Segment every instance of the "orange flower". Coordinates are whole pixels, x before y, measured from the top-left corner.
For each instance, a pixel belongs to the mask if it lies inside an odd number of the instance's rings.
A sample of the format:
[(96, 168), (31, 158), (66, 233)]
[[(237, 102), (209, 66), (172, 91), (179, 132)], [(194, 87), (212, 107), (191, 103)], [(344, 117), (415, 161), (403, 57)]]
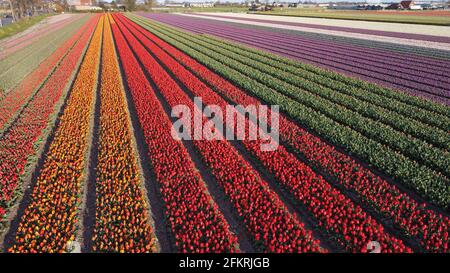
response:
[[(22, 217), (19, 226), (14, 245), (10, 248), (10, 252), (64, 252), (68, 242), (74, 240), (79, 218), (77, 214), (81, 194), (81, 190), (84, 178), (83, 173), (86, 163), (85, 158), (89, 148), (88, 138), (91, 121), (91, 115), (94, 110), (95, 93), (99, 63), (99, 54), (102, 40), (103, 16), (98, 23), (77, 75), (66, 106), (48, 153), (32, 193), (31, 200)], [(49, 227), (59, 227), (54, 229)]]

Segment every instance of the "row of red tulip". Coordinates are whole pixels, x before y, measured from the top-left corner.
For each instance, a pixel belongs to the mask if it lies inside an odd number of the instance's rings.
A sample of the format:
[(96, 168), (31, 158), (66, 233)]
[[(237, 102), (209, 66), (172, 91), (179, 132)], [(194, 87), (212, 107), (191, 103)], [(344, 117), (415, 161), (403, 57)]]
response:
[(84, 51), (85, 46), (91, 35), (96, 23), (96, 19), (92, 19), (88, 24), (85, 32), (73, 48), (67, 55), (55, 71), (32, 99), (19, 116), (15, 123), (10, 126), (8, 131), (4, 133), (0, 141), (0, 206), (5, 214), (7, 208), (14, 204), (17, 197), (21, 192), (18, 188), (19, 182), (27, 166), (27, 162), (35, 158), (37, 146), (42, 138), (45, 138), (46, 132), (46, 126), (55, 110), (57, 103), (63, 99), (65, 89), (68, 85), (68, 80), (74, 72)]
[(82, 34), (87, 28), (89, 24), (85, 24), (49, 57), (43, 62), (30, 74), (24, 79), (14, 89), (7, 93), (3, 100), (0, 101), (0, 132), (5, 129), (5, 124), (23, 107), (25, 102), (30, 99), (30, 98), (34, 92), (42, 83), (63, 59), (67, 53), (74, 45), (76, 41), (80, 38)]
[[(281, 138), (294, 148), (298, 153), (305, 157), (309, 164), (323, 171), (325, 175), (346, 189), (356, 193), (361, 201), (365, 205), (374, 209), (383, 217), (388, 217), (393, 220), (394, 224), (407, 235), (417, 238), (422, 246), (428, 251), (437, 252), (449, 252), (449, 246), (448, 231), (450, 227), (450, 220), (446, 217), (429, 209), (425, 204), (420, 204), (406, 194), (402, 192), (395, 186), (377, 176), (347, 155), (337, 151), (331, 146), (322, 141), (285, 117), (284, 115), (280, 115), (280, 130)], [(215, 90), (235, 103), (245, 106), (262, 104), (259, 100), (250, 96), (182, 52), (149, 33), (147, 36), (195, 74), (215, 88)]]
[(237, 245), (237, 237), (230, 231), (230, 227), (207, 191), (206, 187), (182, 143), (173, 139), (170, 132), (171, 124), (145, 76), (121, 32), (115, 24), (111, 24), (117, 49), (124, 72), (126, 80), (148, 148), (148, 154), (164, 205), (164, 211), (170, 231), (174, 238), (176, 250), (180, 252), (234, 252)]
[(99, 130), (98, 163), (96, 173), (96, 216), (93, 239), (93, 251), (100, 252), (156, 252), (155, 238), (150, 223), (147, 203), (145, 199), (140, 179), (136, 156), (132, 144), (132, 135), (124, 90), (120, 78), (120, 73), (115, 52), (110, 25), (110, 14), (105, 21), (103, 37), (100, 96), (100, 119)]
[[(194, 145), (201, 156), (205, 165), (208, 166), (213, 175), (221, 186), (229, 199), (236, 209), (238, 215), (244, 222), (248, 232), (258, 250), (272, 252), (311, 252), (322, 251), (317, 240), (313, 239), (310, 231), (306, 230), (301, 222), (292, 216), (279, 198), (259, 176), (257, 172), (249, 165), (228, 141), (222, 140), (205, 141), (201, 140), (194, 140)], [(172, 107), (180, 104), (188, 106), (192, 113), (199, 110), (175, 82), (145, 49), (121, 21), (123, 17), (115, 15), (115, 18), (119, 18), (118, 24), (136, 54), (139, 58), (168, 104)], [(208, 121), (203, 115), (203, 123)]]
[[(175, 30), (164, 25), (144, 22), (143, 24), (160, 37), (212, 69), (220, 75), (229, 80), (250, 94), (259, 98), (266, 103), (278, 105), (283, 112), (310, 131), (326, 140), (333, 145), (341, 148), (356, 157), (366, 162), (427, 199), (445, 209), (450, 205), (450, 187), (444, 173), (438, 173), (425, 166), (421, 166), (421, 159), (414, 160), (398, 152), (393, 146), (403, 146), (403, 150), (408, 149), (407, 153), (418, 151), (415, 147), (405, 148), (408, 144), (387, 132), (392, 130), (371, 125), (339, 106), (328, 105), (322, 99), (301, 92), (281, 80), (275, 80), (264, 72), (251, 68), (248, 64), (253, 61), (248, 58), (244, 60), (244, 56), (227, 57), (223, 50), (219, 52), (209, 49), (209, 42), (198, 44), (190, 38), (191, 34)], [(449, 156), (440, 157), (434, 153), (426, 156), (431, 156), (435, 159), (427, 162), (440, 165), (442, 170), (447, 170)], [(349, 89), (362, 83), (356, 80), (351, 83)], [(303, 64), (296, 62), (282, 65), (296, 67), (293, 63)], [(336, 74), (330, 73), (326, 77), (333, 78)], [(245, 48), (238, 51), (245, 52)], [(302, 86), (306, 82), (300, 81)], [(390, 93), (396, 93), (390, 89)], [(379, 140), (375, 141), (371, 136)], [(443, 150), (437, 153), (443, 154)], [(259, 68), (268, 67), (263, 65)]]
[(85, 168), (87, 164), (87, 154), (89, 146), (88, 139), (92, 124), (91, 120), (93, 114), (102, 39), (103, 22), (104, 16), (102, 16), (95, 30), (85, 56), (75, 80), (65, 108), (48, 151), (31, 195), (30, 200), (22, 216), (17, 230), (14, 245), (10, 248), (10, 252), (64, 252), (70, 242), (75, 240), (80, 218), (78, 213), (85, 178)]
[[(266, 168), (294, 195), (298, 202), (306, 206), (313, 216), (319, 221), (319, 225), (342, 245), (348, 251), (364, 251), (369, 241), (380, 241), (383, 251), (408, 251), (401, 241), (394, 238), (383, 231), (383, 227), (352, 202), (324, 181), (321, 177), (316, 175), (310, 168), (297, 159), (282, 146), (271, 152), (263, 152), (260, 148), (263, 141), (259, 140), (254, 141), (243, 140), (243, 144), (249, 152), (259, 159)], [(136, 29), (132, 22), (127, 22), (127, 26), (140, 41), (187, 87), (196, 96), (204, 98), (206, 104), (220, 106), (224, 114), (228, 103), (209, 88), (166, 53)], [(247, 131), (250, 126), (244, 126)]]

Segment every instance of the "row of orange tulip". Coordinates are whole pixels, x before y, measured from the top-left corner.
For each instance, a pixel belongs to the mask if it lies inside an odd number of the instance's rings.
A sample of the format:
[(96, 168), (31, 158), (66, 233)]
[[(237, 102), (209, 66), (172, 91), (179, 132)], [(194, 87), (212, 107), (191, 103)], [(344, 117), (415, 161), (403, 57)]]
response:
[[(322, 177), (318, 175), (308, 166), (299, 160), (282, 145), (273, 151), (267, 152), (262, 152), (260, 147), (266, 141), (243, 139), (242, 143), (244, 148), (260, 162), (273, 176), (279, 184), (290, 194), (292, 199), (309, 211), (318, 223), (319, 227), (333, 240), (347, 251), (357, 252), (366, 250), (367, 241), (377, 241), (381, 244), (383, 251), (403, 252), (409, 250), (402, 242), (384, 230), (382, 226), (359, 206), (346, 197), (340, 192), (330, 186)], [(156, 58), (171, 71), (175, 77), (191, 91), (194, 96), (203, 98), (206, 105), (218, 105), (225, 114), (228, 103), (163, 50), (168, 46), (158, 47), (153, 41), (159, 39), (152, 34), (135, 25), (130, 21), (124, 20), (130, 30)], [(251, 121), (242, 115), (248, 125), (239, 125), (242, 131), (249, 133)], [(268, 139), (269, 136), (263, 133), (262, 139)], [(227, 121), (223, 121), (223, 126), (227, 128)], [(179, 101), (183, 96), (179, 94)], [(354, 238), (362, 238), (357, 240)]]
[(16, 235), (14, 245), (9, 249), (13, 252), (65, 252), (68, 243), (75, 240), (79, 219), (78, 211), (81, 200), (83, 182), (85, 178), (86, 159), (89, 145), (88, 141), (94, 105), (102, 37), (103, 21), (103, 16), (97, 25), (90, 44), (71, 91), (67, 104), (52, 142), (46, 155), (44, 165), (39, 175), (32, 193), (30, 202), (22, 216)]
[[(56, 109), (61, 101), (66, 98), (67, 92), (64, 91), (69, 87), (69, 83), (67, 79), (73, 78), (74, 72), (79, 66), (80, 60), (85, 53), (86, 45), (93, 33), (98, 18), (92, 18), (84, 27), (85, 31), (74, 46), (32, 98), (20, 112), (15, 120), (3, 134), (0, 140), (0, 220), (7, 213), (7, 209), (14, 205), (21, 194), (20, 183), (22, 176), (27, 175), (27, 168), (36, 157), (37, 150), (42, 139), (45, 139), (48, 134), (47, 124), (52, 119)], [(9, 95), (2, 103), (6, 108), (0, 110), (13, 109), (13, 101), (8, 99)], [(27, 90), (22, 90), (21, 94), (27, 93)], [(34, 82), (28, 82), (31, 86)], [(33, 73), (30, 75), (38, 76)], [(17, 95), (17, 91), (13, 91)]]
[[(249, 237), (253, 243), (255, 250), (263, 252), (321, 252), (325, 250), (320, 247), (320, 242), (312, 237), (311, 231), (306, 228), (303, 223), (290, 213), (285, 205), (275, 192), (268, 186), (266, 181), (261, 178), (258, 173), (228, 141), (224, 140), (212, 141), (194, 140), (193, 145), (204, 163), (216, 180), (224, 194), (247, 231)], [(202, 116), (199, 108), (195, 107), (193, 102), (176, 82), (174, 77), (180, 71), (169, 69), (174, 75), (170, 75), (145, 48), (141, 43), (145, 43), (145, 39), (137, 32), (123, 15), (114, 15), (117, 24), (133, 50), (164, 99), (173, 110), (176, 105), (183, 105), (189, 107), (191, 114)], [(181, 119), (185, 127), (191, 122), (191, 128), (195, 128), (195, 122)], [(203, 125), (207, 122), (207, 118), (203, 115)], [(189, 90), (199, 90), (199, 86)], [(193, 129), (191, 136), (195, 134)], [(189, 79), (194, 81), (194, 77)], [(165, 61), (160, 59), (161, 63)]]
[(144, 197), (140, 179), (137, 161), (133, 147), (124, 90), (120, 78), (120, 73), (116, 57), (110, 26), (113, 17), (108, 16), (105, 22), (103, 37), (100, 100), (100, 111), (99, 144), (96, 187), (96, 217), (93, 240), (93, 250), (104, 252), (152, 252), (156, 250), (155, 239), (149, 221), (148, 207)]
[(140, 123), (148, 149), (148, 154), (163, 203), (165, 220), (174, 242), (176, 252), (237, 252), (237, 236), (233, 234), (225, 218), (209, 194), (202, 178), (196, 168), (186, 149), (180, 141), (176, 141), (170, 133), (171, 123), (145, 75), (121, 31), (117, 23), (111, 25), (121, 64), (126, 78), (125, 82), (131, 95), (138, 119)]
[[(335, 182), (347, 190), (356, 194), (360, 202), (377, 213), (379, 218), (386, 218), (406, 236), (416, 239), (424, 250), (432, 252), (449, 252), (449, 233), (450, 221), (448, 217), (436, 211), (426, 204), (417, 202), (410, 193), (406, 193), (386, 180), (376, 175), (368, 168), (362, 165), (349, 156), (337, 150), (333, 147), (307, 131), (283, 114), (280, 114), (280, 137), (298, 153), (306, 159), (308, 164), (320, 170), (330, 180)], [(246, 89), (240, 89), (204, 66), (178, 49), (147, 31), (145, 35), (150, 38), (156, 44), (189, 69), (200, 78), (216, 89), (219, 93), (234, 103), (245, 106), (262, 104), (264, 101), (245, 93)], [(221, 41), (229, 49), (236, 50), (235, 46)], [(211, 68), (216, 68), (211, 63), (204, 61)], [(143, 26), (143, 21), (135, 21)], [(244, 48), (249, 51), (254, 52), (251, 48)], [(218, 44), (214, 39), (207, 37), (212, 41)], [(184, 31), (182, 35), (188, 35)]]
[(66, 55), (75, 45), (89, 25), (84, 23), (83, 26), (80, 28), (71, 36), (57, 49), (46, 59), (31, 73), (26, 76), (19, 84), (6, 94), (3, 100), (0, 100), (0, 132), (7, 127), (7, 123), (24, 107), (26, 107), (26, 102), (32, 98), (33, 94), (36, 90), (53, 71), (62, 61)]

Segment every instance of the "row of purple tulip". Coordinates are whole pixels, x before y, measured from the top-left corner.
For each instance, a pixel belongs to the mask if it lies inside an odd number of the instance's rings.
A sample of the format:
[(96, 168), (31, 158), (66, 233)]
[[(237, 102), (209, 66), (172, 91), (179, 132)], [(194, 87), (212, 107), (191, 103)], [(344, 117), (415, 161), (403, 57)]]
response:
[(426, 41), (430, 41), (442, 43), (450, 43), (450, 37), (437, 36), (431, 35), (417, 34), (396, 32), (365, 29), (345, 27), (334, 26), (313, 24), (306, 23), (290, 22), (284, 22), (272, 20), (263, 19), (247, 18), (239, 18), (230, 16), (218, 15), (213, 15), (201, 14), (202, 16), (217, 17), (221, 18), (255, 22), (276, 24), (281, 25), (301, 27), (320, 29), (353, 33), (367, 34), (370, 35), (383, 36), (397, 38), (410, 39)]
[[(388, 50), (383, 58), (371, 55), (371, 49), (359, 48), (366, 51), (366, 57), (362, 57), (361, 53), (353, 49), (358, 47), (354, 46), (345, 51), (340, 44), (335, 48), (332, 42), (327, 42), (309, 39), (303, 39), (298, 36), (283, 35), (268, 31), (240, 28), (220, 22), (174, 15), (158, 15), (150, 14), (146, 16), (162, 22), (198, 33), (206, 33), (243, 43), (308, 63), (316, 65), (365, 80), (380, 84), (384, 86), (405, 91), (411, 94), (424, 96), (446, 104), (450, 104), (450, 81), (441, 74), (450, 73), (450, 64), (439, 60), (433, 68), (430, 64), (423, 63), (421, 59), (417, 61), (406, 54), (402, 60), (392, 59)], [(428, 61), (434, 61), (431, 57)]]

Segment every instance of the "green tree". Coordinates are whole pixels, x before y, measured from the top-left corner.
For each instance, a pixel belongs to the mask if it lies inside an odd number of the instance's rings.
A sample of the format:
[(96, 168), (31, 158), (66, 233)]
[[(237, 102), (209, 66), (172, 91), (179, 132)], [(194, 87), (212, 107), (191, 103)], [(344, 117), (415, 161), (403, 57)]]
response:
[(112, 9), (117, 10), (118, 8), (116, 1), (112, 1), (111, 4)]

